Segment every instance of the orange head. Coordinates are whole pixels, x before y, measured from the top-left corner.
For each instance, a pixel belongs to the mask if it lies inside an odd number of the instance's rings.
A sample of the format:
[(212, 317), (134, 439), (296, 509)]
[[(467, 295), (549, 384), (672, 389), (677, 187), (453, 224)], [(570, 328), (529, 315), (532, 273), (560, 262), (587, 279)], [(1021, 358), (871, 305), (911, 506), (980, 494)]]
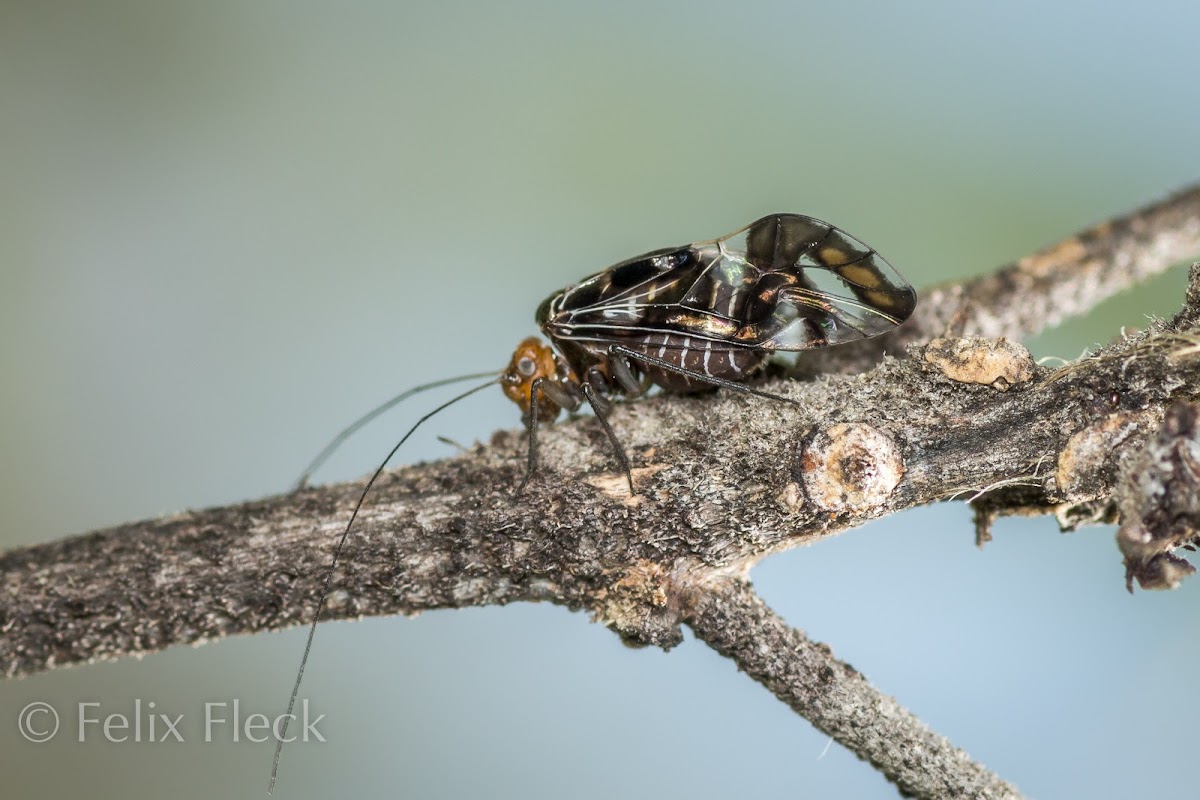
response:
[[(518, 345), (507, 368), (500, 379), (504, 394), (519, 406), (525, 416), (531, 412), (533, 382), (539, 378), (555, 382), (560, 380), (559, 360), (552, 349), (536, 337), (528, 337)], [(543, 392), (538, 395), (538, 414), (541, 421), (550, 421), (557, 417), (561, 409)]]

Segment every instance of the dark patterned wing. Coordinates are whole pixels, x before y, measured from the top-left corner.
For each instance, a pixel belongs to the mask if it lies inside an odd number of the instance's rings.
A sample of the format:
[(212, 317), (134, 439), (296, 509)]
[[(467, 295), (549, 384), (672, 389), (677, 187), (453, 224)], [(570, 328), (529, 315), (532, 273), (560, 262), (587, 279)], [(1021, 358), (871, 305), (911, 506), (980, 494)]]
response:
[(538, 322), (555, 338), (586, 342), (619, 342), (662, 334), (688, 336), (721, 343), (732, 339), (741, 327), (736, 312), (744, 306), (755, 276), (748, 274), (743, 260), (723, 260), (716, 242), (665, 249), (634, 258), (589, 277), (547, 301), (554, 305), (539, 312)]
[(625, 342), (652, 336), (666, 348), (695, 347), (699, 341), (718, 349), (796, 350), (824, 346), (877, 335), (905, 321), (915, 307), (915, 293), (899, 274), (870, 248), (831, 225), (801, 215), (779, 214), (764, 218), (721, 239), (657, 251), (629, 260), (592, 276), (556, 296), (537, 320), (556, 338), (585, 342)]
[(729, 257), (742, 257), (758, 276), (752, 296), (743, 312), (737, 341), (767, 350), (800, 350), (842, 343), (883, 334), (907, 320), (916, 306), (916, 293), (900, 274), (872, 248), (838, 228), (811, 217), (789, 214), (767, 216), (718, 242)]

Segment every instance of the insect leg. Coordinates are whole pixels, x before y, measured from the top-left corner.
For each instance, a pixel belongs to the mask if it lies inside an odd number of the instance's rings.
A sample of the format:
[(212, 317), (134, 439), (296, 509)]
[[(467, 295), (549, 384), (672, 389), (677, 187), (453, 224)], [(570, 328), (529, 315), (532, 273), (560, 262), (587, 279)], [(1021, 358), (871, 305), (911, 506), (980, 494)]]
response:
[(540, 379), (545, 381), (541, 384), (541, 390), (553, 403), (569, 412), (577, 411), (581, 405), (582, 399), (578, 394), (574, 394), (569, 391), (568, 386), (560, 385), (550, 380)]
[(614, 378), (628, 397), (634, 398), (639, 397), (645, 392), (641, 382), (634, 374), (627, 358), (622, 355), (613, 353), (610, 348), (609, 364)]
[(528, 426), (529, 438), (528, 460), (526, 473), (513, 495), (514, 499), (520, 496), (528, 482), (536, 471), (537, 463), (537, 432), (540, 421), (539, 398), (543, 396), (556, 406), (572, 412), (581, 406), (581, 396), (571, 393), (568, 386), (562, 386), (544, 377), (534, 379), (530, 387), (530, 406)]
[(539, 422), (539, 398), (547, 379), (538, 376), (532, 383), (530, 389), (530, 405), (528, 425), (528, 433), (529, 437), (527, 463), (527, 469), (513, 496), (514, 500), (520, 496), (536, 469), (537, 461), (537, 434)]
[(586, 380), (580, 384), (582, 392), (595, 413), (610, 441), (622, 469), (626, 474), (631, 495), (635, 494), (633, 483), (630, 463), (623, 447), (612, 429), (602, 408), (607, 409), (607, 404), (596, 391), (590, 380)]
[(591, 390), (591, 394), (585, 393), (587, 399), (597, 413), (609, 411), (610, 403), (606, 395), (608, 387), (608, 380), (600, 369), (594, 366), (585, 373), (584, 380), (581, 384), (581, 388), (586, 387)]
[(798, 405), (798, 401), (779, 395), (750, 388), (742, 383), (714, 377), (676, 365), (664, 360), (637, 352), (621, 345), (611, 345), (607, 351), (611, 359), (623, 357), (632, 361), (649, 365), (705, 383), (725, 388), (742, 393), (785, 402)]

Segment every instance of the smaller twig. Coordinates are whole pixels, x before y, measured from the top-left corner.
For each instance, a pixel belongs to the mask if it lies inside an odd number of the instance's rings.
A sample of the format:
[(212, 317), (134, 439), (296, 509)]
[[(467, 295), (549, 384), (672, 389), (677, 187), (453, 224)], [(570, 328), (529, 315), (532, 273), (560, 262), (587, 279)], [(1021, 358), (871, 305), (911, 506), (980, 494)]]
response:
[(791, 627), (756, 596), (749, 582), (733, 578), (710, 579), (684, 593), (684, 618), (697, 637), (736, 662), (740, 668), (817, 727), (882, 772), (905, 795), (936, 800), (967, 797), (993, 800), (1021, 797), (1020, 792), (928, 728), (896, 700), (874, 688), (861, 673), (835, 657), (828, 646), (809, 640), (802, 632)]

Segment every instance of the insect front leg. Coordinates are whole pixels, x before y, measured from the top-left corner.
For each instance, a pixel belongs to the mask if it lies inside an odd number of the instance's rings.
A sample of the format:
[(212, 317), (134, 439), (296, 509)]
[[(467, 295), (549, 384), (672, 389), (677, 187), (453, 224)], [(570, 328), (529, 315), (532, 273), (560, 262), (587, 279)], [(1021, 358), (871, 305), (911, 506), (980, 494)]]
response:
[(556, 407), (572, 412), (576, 411), (582, 404), (582, 398), (578, 392), (573, 392), (570, 384), (560, 384), (540, 376), (532, 382), (530, 389), (530, 407), (527, 421), (529, 438), (526, 472), (514, 494), (514, 499), (520, 495), (537, 469), (537, 435), (541, 414), (540, 403), (542, 396)]
[(513, 496), (514, 501), (519, 497), (536, 469), (537, 457), (537, 433), (540, 419), (539, 398), (546, 379), (539, 377), (532, 382), (530, 390), (530, 405), (527, 422), (528, 430), (528, 442), (527, 469)]

